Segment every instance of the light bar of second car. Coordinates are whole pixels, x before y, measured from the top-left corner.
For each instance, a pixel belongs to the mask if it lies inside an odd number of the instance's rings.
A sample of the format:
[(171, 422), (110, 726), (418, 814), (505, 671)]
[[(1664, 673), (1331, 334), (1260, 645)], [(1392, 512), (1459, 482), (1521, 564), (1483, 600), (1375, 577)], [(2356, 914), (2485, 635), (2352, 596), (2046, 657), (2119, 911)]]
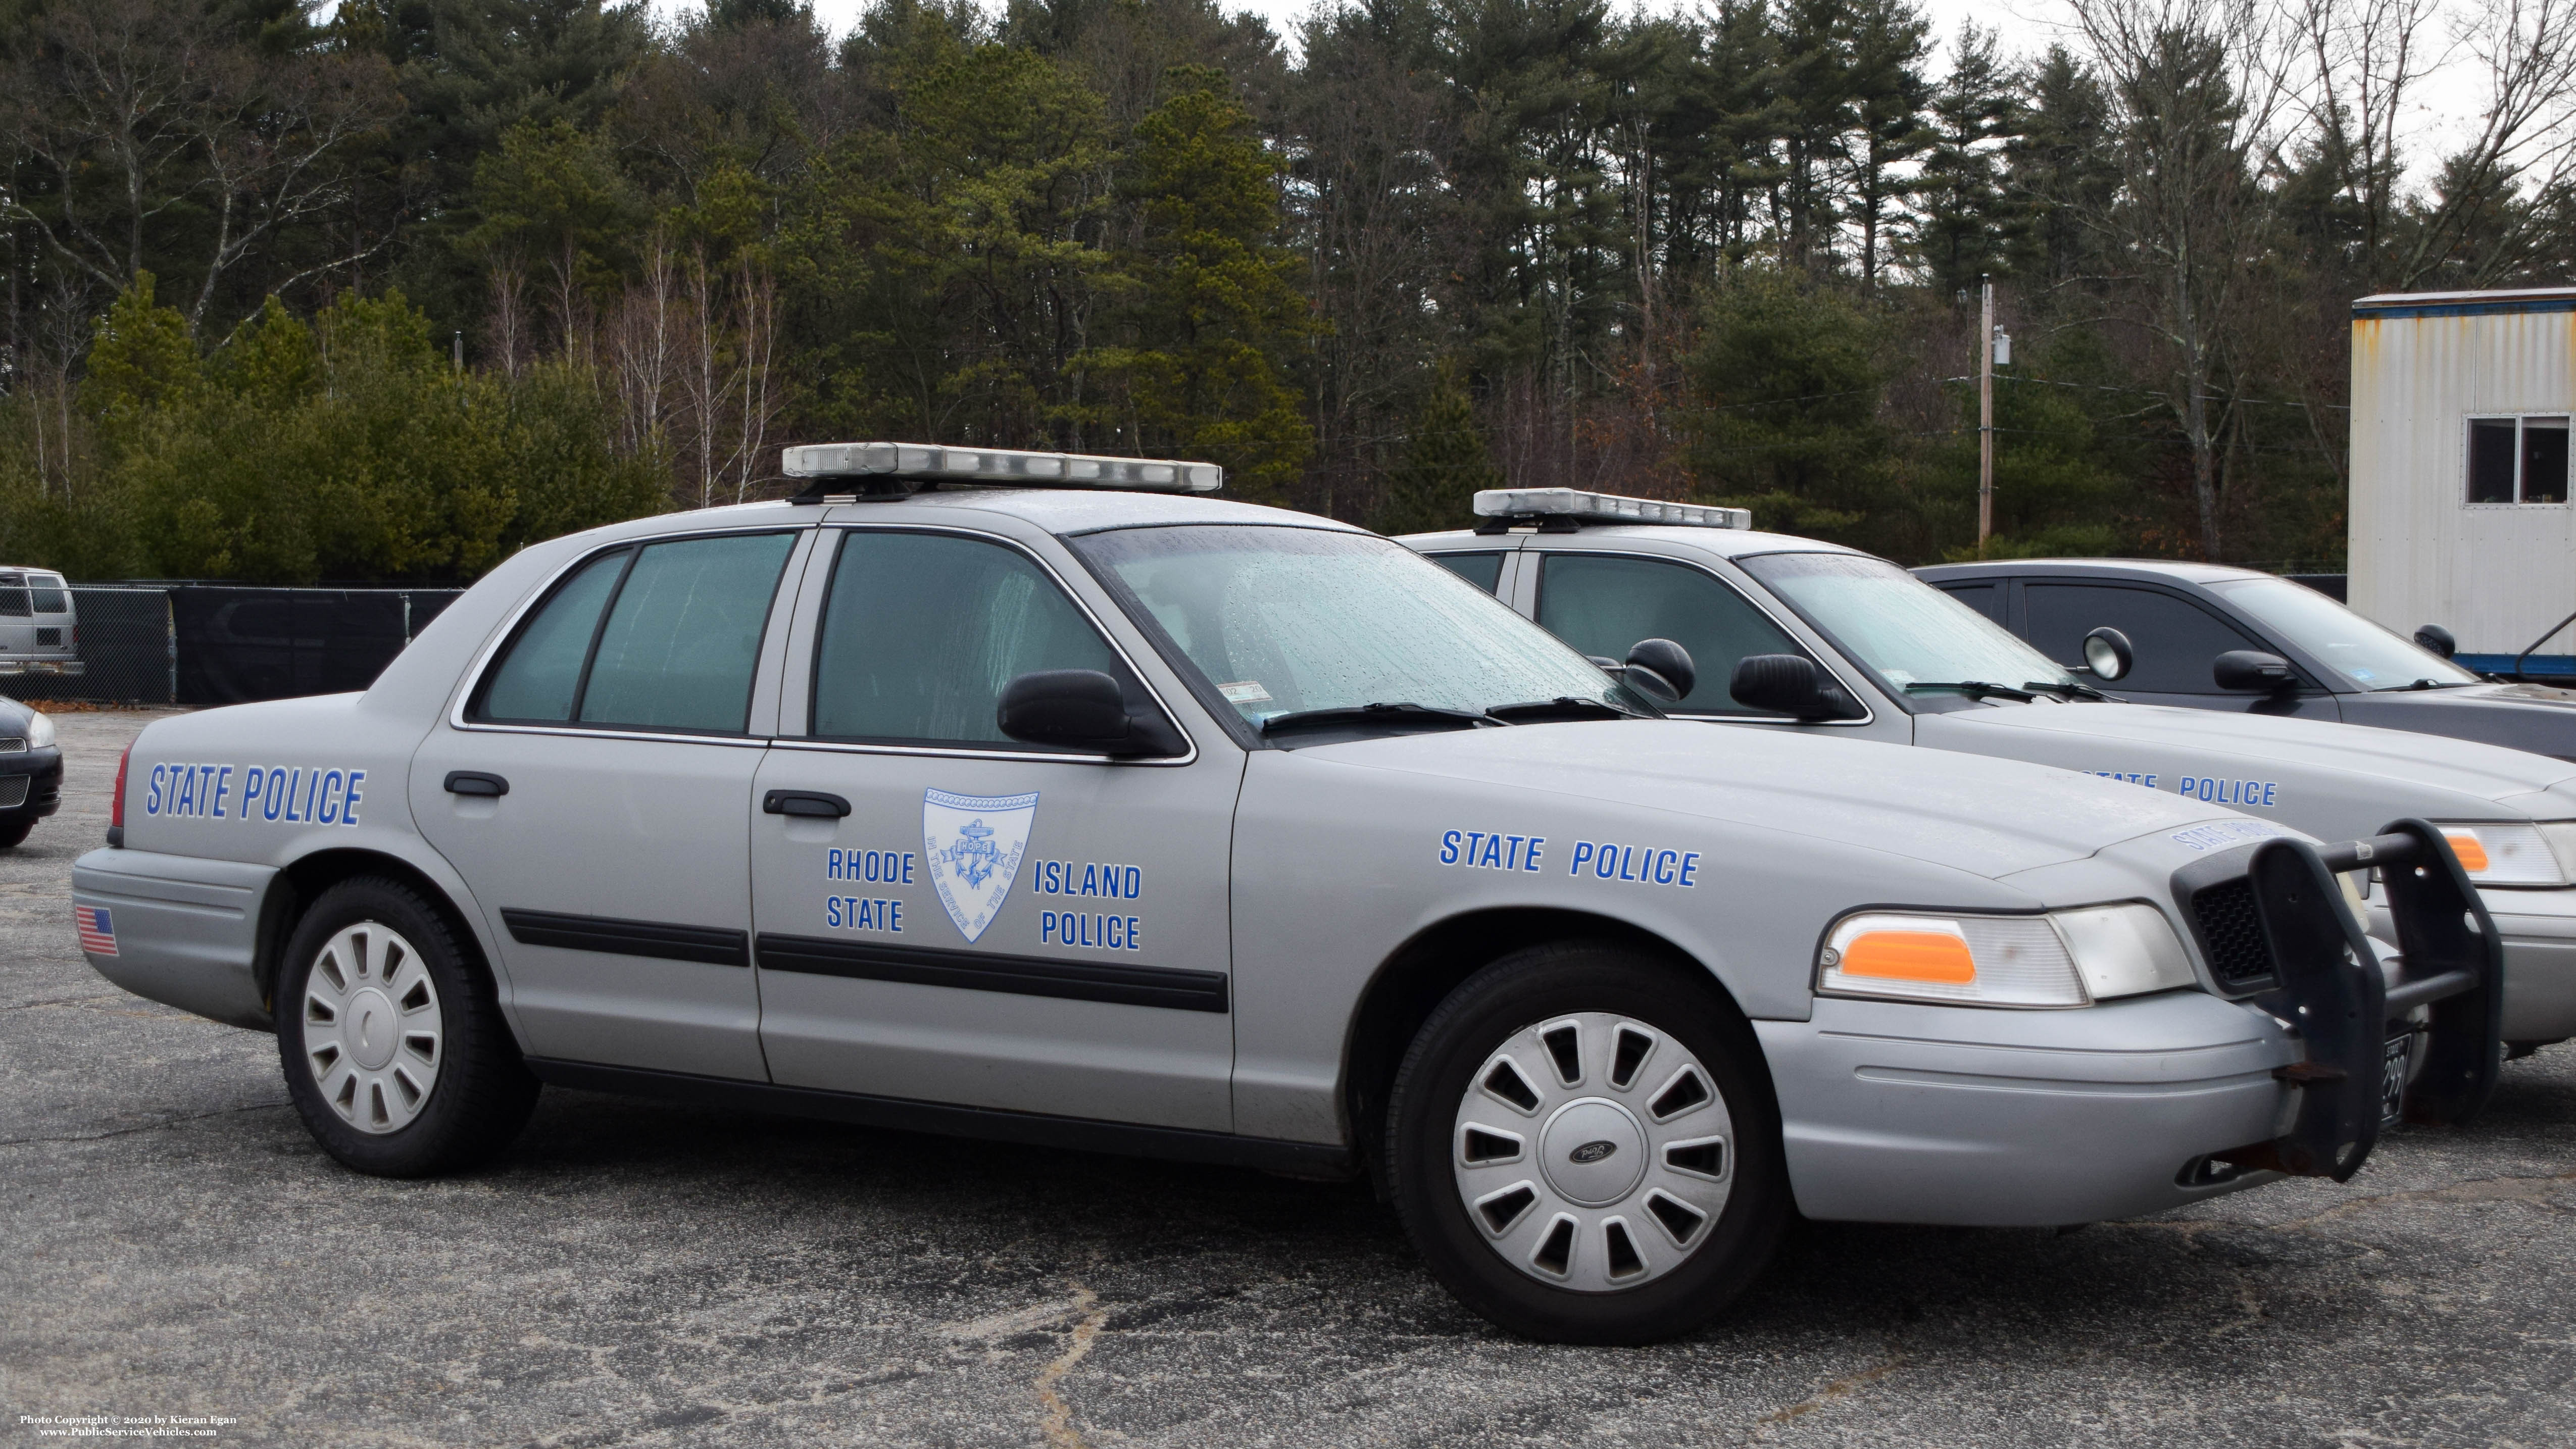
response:
[(857, 442), (795, 446), (784, 450), (782, 470), (789, 477), (816, 480), (824, 486), (835, 480), (929, 483), (949, 482), (1213, 494), (1222, 487), (1223, 468), (1203, 462), (887, 442)]
[(1473, 511), (1481, 517), (1501, 519), (1530, 518), (1562, 518), (1603, 522), (1656, 524), (1747, 530), (1753, 525), (1749, 509), (1682, 503), (1592, 492), (1567, 488), (1479, 490), (1473, 497)]

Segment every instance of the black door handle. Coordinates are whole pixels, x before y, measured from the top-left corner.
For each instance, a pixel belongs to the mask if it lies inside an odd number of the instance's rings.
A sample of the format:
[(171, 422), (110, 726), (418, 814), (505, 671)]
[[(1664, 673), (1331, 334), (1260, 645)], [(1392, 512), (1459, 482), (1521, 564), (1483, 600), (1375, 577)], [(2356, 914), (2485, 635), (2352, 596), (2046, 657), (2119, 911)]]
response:
[(764, 813), (821, 818), (841, 818), (850, 814), (852, 808), (847, 800), (837, 795), (822, 792), (774, 789), (765, 793), (762, 806)]
[(499, 775), (472, 771), (450, 771), (444, 779), (444, 790), (460, 796), (491, 797), (505, 796), (510, 790), (508, 781)]

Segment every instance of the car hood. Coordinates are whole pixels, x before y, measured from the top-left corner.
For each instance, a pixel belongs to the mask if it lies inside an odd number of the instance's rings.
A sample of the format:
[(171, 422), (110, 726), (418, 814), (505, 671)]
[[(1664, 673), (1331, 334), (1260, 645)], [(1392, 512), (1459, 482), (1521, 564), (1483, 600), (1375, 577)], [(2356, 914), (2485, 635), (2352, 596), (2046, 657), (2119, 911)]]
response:
[(1938, 754), (1904, 746), (1708, 726), (1684, 721), (1605, 721), (1442, 732), (1311, 747), (1297, 753), (1348, 765), (1476, 783), (1500, 793), (1522, 791), (1562, 795), (1646, 814), (1686, 816), (1920, 859), (1992, 879), (2097, 853), (2119, 842), (2217, 820), (2242, 819), (2227, 809), (2010, 759)]
[[(2563, 811), (2576, 811), (2576, 765), (2538, 754), (2454, 738), (2309, 719), (2145, 705), (2089, 703), (1994, 706), (1918, 718), (1918, 741), (1940, 748), (2012, 755), (2080, 769), (2160, 774), (2159, 790), (2177, 789), (2173, 776), (2193, 768), (2216, 776), (2297, 782), (2301, 791), (2333, 790), (2390, 818), (2401, 815), (2442, 816), (2484, 805), (2518, 813), (2532, 796), (2557, 796)], [(2279, 818), (2328, 837), (2342, 831), (2285, 814)]]

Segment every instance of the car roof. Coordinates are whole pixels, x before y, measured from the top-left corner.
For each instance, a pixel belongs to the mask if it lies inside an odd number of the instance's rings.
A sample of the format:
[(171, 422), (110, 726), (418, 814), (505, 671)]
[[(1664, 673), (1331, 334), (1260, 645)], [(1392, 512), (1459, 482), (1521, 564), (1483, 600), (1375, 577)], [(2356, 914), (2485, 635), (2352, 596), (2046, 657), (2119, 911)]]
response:
[[(1829, 552), (1869, 557), (1864, 551), (1811, 538), (1761, 531), (1668, 525), (1585, 524), (1577, 532), (1586, 539), (1633, 539), (1692, 546), (1727, 559), (1777, 552)], [(1466, 530), (1408, 535), (1396, 540), (1418, 549), (1490, 548), (1511, 546), (1521, 539), (1559, 537), (1524, 529), (1509, 534), (1481, 534)]]
[(2034, 576), (2111, 578), (2204, 584), (2242, 579), (2277, 577), (2258, 570), (2178, 560), (2095, 558), (2044, 558), (1987, 561), (1923, 566), (1914, 571), (1924, 578), (1943, 581)]
[(898, 498), (802, 504), (773, 501), (711, 507), (626, 520), (574, 535), (583, 550), (627, 539), (707, 529), (859, 522), (879, 517), (919, 523), (944, 513), (1003, 514), (1021, 518), (1048, 532), (1068, 535), (1113, 528), (1191, 524), (1284, 525), (1353, 533), (1367, 531), (1318, 515), (1224, 499), (1140, 491), (952, 486)]

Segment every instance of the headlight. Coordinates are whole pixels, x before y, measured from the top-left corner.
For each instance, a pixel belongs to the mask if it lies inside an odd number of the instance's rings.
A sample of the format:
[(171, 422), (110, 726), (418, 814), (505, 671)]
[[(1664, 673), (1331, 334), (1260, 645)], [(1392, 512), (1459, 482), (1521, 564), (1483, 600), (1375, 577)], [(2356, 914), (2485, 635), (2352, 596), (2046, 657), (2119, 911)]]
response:
[(2096, 1000), (2192, 985), (2196, 979), (2181, 943), (2160, 911), (2134, 902), (2018, 917), (1869, 911), (1847, 917), (1830, 930), (1819, 956), (1817, 982), (1821, 993), (2004, 1007), (2074, 1007)]
[(2491, 822), (2437, 823), (2470, 880), (2481, 886), (2528, 887), (2562, 887), (2569, 883), (2567, 860), (2576, 855), (2576, 823), (2555, 823), (2548, 825)]
[(56, 729), (53, 721), (41, 711), (33, 711), (26, 732), (27, 747), (31, 750), (52, 747), (56, 742)]

